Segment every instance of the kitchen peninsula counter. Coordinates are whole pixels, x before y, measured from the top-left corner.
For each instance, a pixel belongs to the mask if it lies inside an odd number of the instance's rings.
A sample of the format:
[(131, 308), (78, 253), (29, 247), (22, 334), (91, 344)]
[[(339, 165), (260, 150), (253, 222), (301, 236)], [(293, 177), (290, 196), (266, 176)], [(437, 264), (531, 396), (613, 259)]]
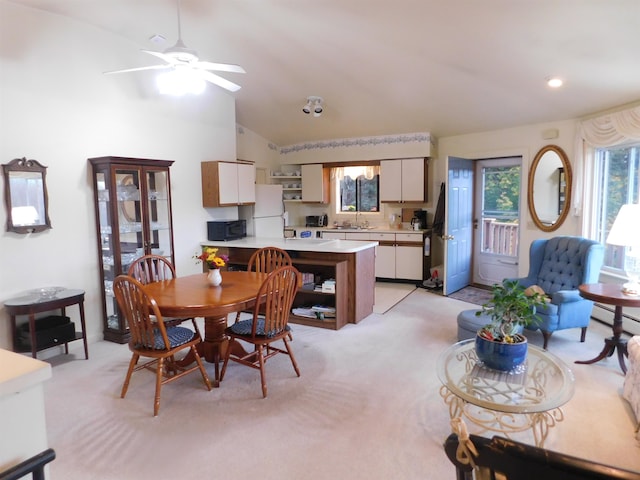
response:
[(331, 253), (341, 254), (346, 253), (354, 253), (373, 248), (378, 245), (378, 241), (366, 241), (312, 238), (275, 238), (253, 237), (246, 237), (242, 239), (229, 241), (210, 241), (202, 242), (201, 246), (208, 246), (220, 248), (250, 248), (257, 249), (272, 246), (287, 250), (310, 252)]
[[(246, 269), (250, 256), (258, 249), (271, 246), (287, 250), (295, 267), (302, 273), (309, 273), (314, 279), (313, 283), (304, 284), (294, 299), (294, 308), (309, 307), (319, 305), (335, 308), (335, 318), (331, 315), (319, 315), (315, 318), (291, 314), (290, 322), (338, 330), (347, 323), (357, 323), (373, 312), (375, 284), (375, 248), (378, 242), (374, 241), (358, 241), (327, 239), (273, 238), (247, 237), (239, 240), (227, 241), (202, 241), (202, 247), (219, 247), (219, 253), (229, 255), (228, 268)], [(318, 286), (328, 279), (335, 279), (335, 291), (318, 291)]]

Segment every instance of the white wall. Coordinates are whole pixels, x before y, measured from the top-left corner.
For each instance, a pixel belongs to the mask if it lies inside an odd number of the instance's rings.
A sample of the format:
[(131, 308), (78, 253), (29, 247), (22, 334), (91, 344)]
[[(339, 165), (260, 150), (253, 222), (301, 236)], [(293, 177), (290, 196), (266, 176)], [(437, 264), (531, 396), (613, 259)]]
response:
[(244, 126), (237, 125), (236, 132), (237, 153), (238, 159), (251, 161), (255, 163), (256, 169), (256, 183), (269, 183), (268, 177), (270, 172), (279, 168), (279, 150), (278, 146)]
[[(36, 159), (47, 167), (47, 181), (52, 229), (42, 233), (22, 235), (1, 231), (0, 236), (0, 302), (32, 288), (55, 285), (86, 289), (85, 307), (90, 341), (102, 339), (99, 280), (91, 174), (86, 158), (109, 155), (175, 160), (171, 170), (176, 267), (179, 275), (201, 271), (192, 258), (206, 235), (206, 221), (214, 214), (201, 207), (200, 161), (217, 159), (232, 160), (236, 158), (235, 99), (217, 87), (208, 87), (205, 94), (197, 98), (161, 98), (155, 91), (152, 73), (144, 72), (105, 76), (102, 71), (139, 65), (146, 60), (139, 51), (141, 47), (102, 30), (0, 0), (0, 164), (21, 157)], [(9, 322), (4, 308), (0, 307), (0, 348), (11, 348)], [(6, 223), (6, 212), (3, 207), (0, 211), (1, 230)], [(77, 307), (67, 309), (78, 326)], [(69, 347), (82, 349), (81, 342), (73, 342)], [(5, 183), (1, 181), (0, 194), (4, 197)]]

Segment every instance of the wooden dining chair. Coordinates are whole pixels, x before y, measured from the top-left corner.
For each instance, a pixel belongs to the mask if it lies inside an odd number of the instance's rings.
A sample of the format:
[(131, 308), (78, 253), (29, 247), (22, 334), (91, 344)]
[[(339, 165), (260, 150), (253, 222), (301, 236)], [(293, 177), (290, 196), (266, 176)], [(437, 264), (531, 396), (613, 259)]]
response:
[[(208, 390), (211, 390), (211, 383), (196, 348), (202, 339), (195, 320), (193, 320), (193, 329), (177, 326), (166, 326), (155, 299), (147, 294), (142, 283), (129, 275), (119, 275), (114, 280), (113, 289), (119, 307), (128, 324), (131, 337), (129, 345), (132, 355), (121, 393), (121, 399), (126, 396), (132, 372), (145, 368), (156, 372), (156, 385), (154, 401), (154, 417), (159, 414), (161, 386), (173, 381), (189, 373), (199, 370)], [(175, 355), (184, 350), (189, 350), (195, 358), (197, 364), (187, 367), (176, 364)], [(141, 365), (137, 365), (140, 357), (152, 359)]]
[[(291, 259), (289, 255), (285, 250), (275, 247), (270, 246), (256, 250), (250, 257), (247, 267), (247, 271), (254, 271), (260, 273), (269, 273), (281, 267), (292, 265)], [(252, 314), (252, 311), (238, 311), (236, 317), (235, 322), (240, 321), (241, 315), (243, 313)], [(292, 340), (292, 335), (289, 335), (289, 339)]]
[[(132, 262), (128, 270), (127, 274), (137, 280), (144, 285), (154, 282), (172, 279), (176, 277), (175, 267), (171, 263), (168, 258), (160, 255), (153, 254), (149, 254), (138, 258)], [(166, 325), (171, 326), (179, 325), (182, 322), (195, 319), (189, 318), (163, 317)]]
[[(288, 335), (290, 331), (288, 321), (292, 304), (297, 291), (301, 284), (301, 275), (294, 266), (284, 266), (270, 273), (263, 283), (256, 298), (261, 299), (254, 307), (252, 318), (235, 323), (224, 330), (232, 342), (238, 339), (253, 345), (254, 350), (248, 353), (239, 348), (227, 348), (220, 378), (223, 380), (229, 360), (260, 370), (263, 397), (267, 397), (267, 387), (265, 373), (265, 362), (270, 358), (280, 353), (288, 355), (298, 378), (300, 373), (296, 360), (290, 345)], [(273, 345), (276, 341), (283, 341), (284, 349)]]

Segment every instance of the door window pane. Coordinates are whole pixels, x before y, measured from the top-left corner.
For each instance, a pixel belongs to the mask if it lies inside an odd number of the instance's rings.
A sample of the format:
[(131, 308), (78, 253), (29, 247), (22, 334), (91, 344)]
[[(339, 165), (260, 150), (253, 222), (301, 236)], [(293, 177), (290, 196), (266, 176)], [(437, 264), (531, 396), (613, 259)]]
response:
[(501, 255), (514, 256), (518, 255), (520, 186), (520, 166), (501, 166), (497, 167), (483, 167), (482, 172), (482, 183), (483, 189), (481, 223), (481, 249), (483, 253), (493, 253)]

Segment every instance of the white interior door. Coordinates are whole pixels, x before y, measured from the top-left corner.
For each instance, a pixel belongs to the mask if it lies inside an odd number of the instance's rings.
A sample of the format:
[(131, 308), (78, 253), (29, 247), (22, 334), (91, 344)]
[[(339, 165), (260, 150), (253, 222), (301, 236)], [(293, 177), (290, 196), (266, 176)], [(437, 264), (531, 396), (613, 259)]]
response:
[(479, 160), (475, 162), (475, 192), (473, 258), (473, 283), (484, 285), (491, 285), (502, 282), (503, 278), (513, 278), (518, 276), (518, 264), (520, 227), (520, 198), (522, 190), (521, 173), (521, 156), (495, 159)]

